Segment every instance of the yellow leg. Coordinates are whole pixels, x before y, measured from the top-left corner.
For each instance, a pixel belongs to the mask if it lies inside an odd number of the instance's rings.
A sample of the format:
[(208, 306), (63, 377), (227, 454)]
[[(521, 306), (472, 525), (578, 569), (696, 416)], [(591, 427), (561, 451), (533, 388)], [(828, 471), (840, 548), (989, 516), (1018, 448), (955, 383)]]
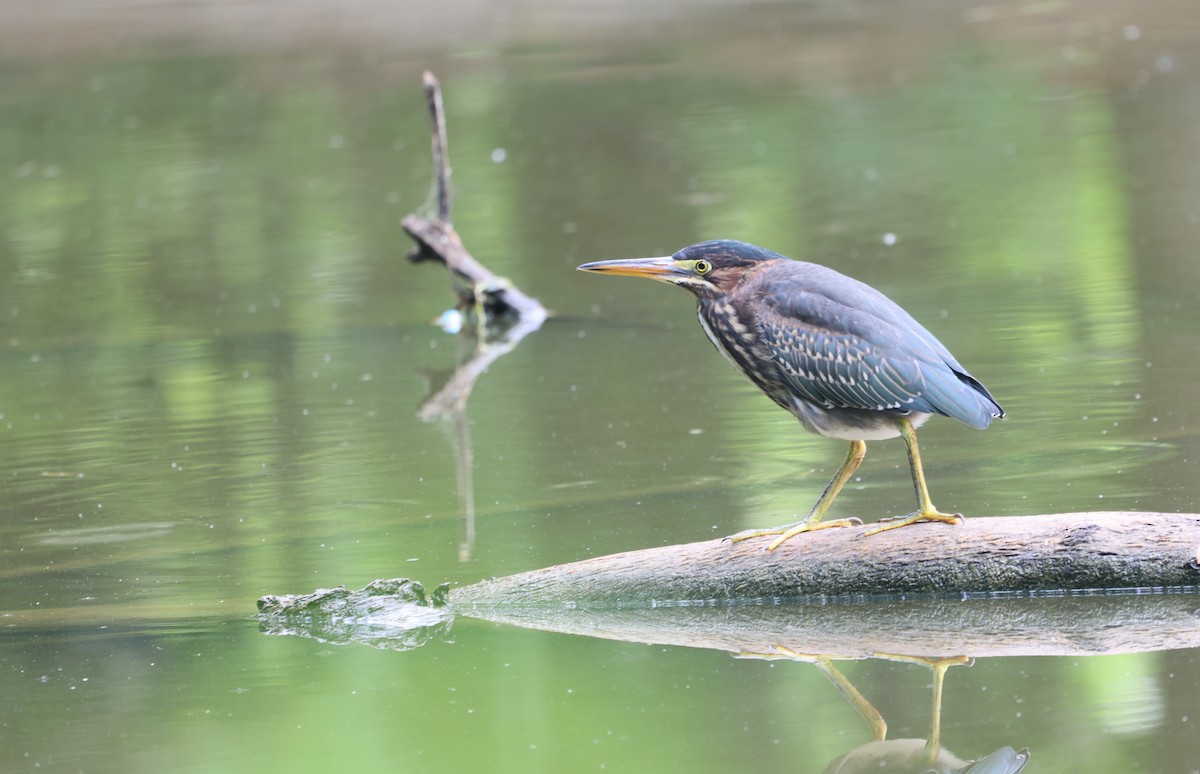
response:
[(918, 510), (907, 516), (883, 520), (882, 525), (863, 533), (867, 536), (921, 522), (934, 521), (956, 524), (962, 520), (961, 514), (945, 514), (936, 509), (930, 499), (923, 472), (915, 428), (907, 418), (900, 417), (896, 421), (907, 449), (913, 483), (918, 504)]
[(926, 762), (931, 764), (936, 760), (940, 751), (941, 711), (944, 679), (946, 672), (951, 666), (958, 665), (972, 666), (974, 659), (964, 656), (934, 658), (900, 655), (877, 652), (871, 656), (897, 662), (919, 664), (931, 669), (933, 681), (930, 732), (925, 746), (924, 753)]
[(737, 658), (750, 658), (766, 660), (777, 660), (784, 659), (814, 664), (832, 682), (839, 692), (851, 705), (871, 729), (874, 741), (884, 741), (887, 733), (887, 723), (878, 711), (853, 685), (836, 667), (831, 656), (811, 654), (803, 654), (781, 645), (774, 645), (774, 652), (765, 653), (743, 652), (738, 653)]
[(931, 763), (937, 758), (940, 751), (940, 735), (943, 686), (945, 673), (948, 668), (958, 662), (945, 660), (940, 660), (932, 667), (933, 676), (932, 708), (930, 733), (925, 745), (925, 755), (927, 763)]
[(878, 711), (850, 682), (833, 664), (829, 657), (820, 657), (813, 663), (823, 672), (871, 729), (874, 741), (884, 741), (887, 733), (887, 723)]
[(864, 440), (850, 441), (847, 457), (810, 512), (809, 516), (803, 521), (775, 528), (741, 532), (727, 538), (732, 542), (738, 542), (750, 538), (775, 535), (779, 536), (767, 546), (767, 550), (773, 550), (792, 537), (801, 533), (821, 529), (854, 526), (859, 526), (863, 523), (858, 518), (839, 519), (827, 522), (820, 521), (824, 514), (865, 457), (866, 447)]

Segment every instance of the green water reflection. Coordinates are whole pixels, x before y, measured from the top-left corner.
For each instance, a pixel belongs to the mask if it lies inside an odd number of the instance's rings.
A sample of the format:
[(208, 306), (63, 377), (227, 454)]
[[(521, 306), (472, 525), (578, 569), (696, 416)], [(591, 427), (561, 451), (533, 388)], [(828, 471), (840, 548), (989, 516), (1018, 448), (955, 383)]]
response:
[[(930, 327), (996, 395), (1011, 416), (985, 433), (934, 421), (921, 435), (930, 487), (939, 507), (982, 515), (1105, 509), (1197, 511), (1198, 247), (1197, 105), (1192, 78), (1200, 52), (1186, 3), (970, 7), (929, 0), (884, 6), (800, 3), (595, 11), (541, 6), (412, 22), (407, 4), (274, 18), (250, 2), (230, 21), (215, 3), (141, 11), (116, 0), (101, 14), (11, 13), (0, 29), (0, 619), (0, 771), (48, 770), (815, 771), (871, 735), (817, 669), (460, 622), (453, 641), (402, 653), (261, 635), (251, 617), (258, 596), (402, 575), (462, 583), (615, 551), (694, 540), (787, 521), (809, 506), (843, 455), (838, 444), (810, 436), (732, 373), (699, 331), (687, 295), (646, 283), (596, 282), (571, 270), (584, 260), (662, 254), (707, 237), (732, 236), (834, 266), (885, 291)], [(1200, 759), (1197, 652), (1180, 651), (1098, 658), (1002, 658), (950, 673), (942, 735), (963, 759), (1028, 745), (1038, 771), (1190, 771)], [(436, 268), (408, 265), (400, 218), (425, 200), (430, 166), (419, 72), (435, 69), (446, 90), (459, 231), (475, 253), (558, 313), (482, 375), (468, 405), (471, 486), (463, 492), (461, 427), (416, 413), (463, 346), (429, 324), (452, 300)], [(865, 661), (844, 668), (903, 739), (926, 733), (929, 672), (913, 665)], [(870, 519), (911, 509), (903, 446), (878, 443), (834, 510)], [(474, 498), (475, 540), (464, 553), (463, 497)]]

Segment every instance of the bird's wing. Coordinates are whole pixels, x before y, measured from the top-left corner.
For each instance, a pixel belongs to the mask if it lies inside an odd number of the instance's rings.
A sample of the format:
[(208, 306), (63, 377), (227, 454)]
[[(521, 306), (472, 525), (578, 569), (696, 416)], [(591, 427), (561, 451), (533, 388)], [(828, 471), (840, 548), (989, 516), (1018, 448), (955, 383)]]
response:
[(1017, 774), (1023, 770), (1028, 762), (1030, 757), (1028, 749), (1015, 750), (1011, 747), (1004, 747), (981, 759), (975, 761), (960, 770), (958, 774)]
[[(838, 300), (837, 286), (827, 293), (791, 288), (786, 292), (765, 295), (757, 322), (760, 340), (777, 366), (782, 378), (801, 395), (825, 408), (908, 411), (943, 414), (977, 427), (987, 427), (994, 413), (972, 385), (973, 381), (938, 341), (888, 298), (860, 283), (855, 283), (854, 307)], [(837, 274), (838, 280), (854, 281)]]

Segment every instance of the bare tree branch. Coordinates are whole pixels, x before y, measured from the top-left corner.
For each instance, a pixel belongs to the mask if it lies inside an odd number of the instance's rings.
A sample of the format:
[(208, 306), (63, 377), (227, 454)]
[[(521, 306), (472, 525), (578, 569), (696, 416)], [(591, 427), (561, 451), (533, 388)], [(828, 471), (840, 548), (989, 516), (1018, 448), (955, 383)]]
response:
[(401, 220), (402, 227), (417, 243), (417, 248), (408, 255), (412, 262), (431, 260), (443, 263), (451, 273), (453, 287), (461, 305), (482, 318), (485, 324), (500, 318), (513, 316), (540, 324), (549, 314), (536, 299), (523, 293), (506, 278), (493, 273), (467, 251), (451, 222), (452, 197), (450, 184), (451, 170), (448, 157), (446, 124), (441, 89), (436, 77), (430, 72), (425, 72), (423, 82), (432, 127), (431, 146), (433, 159), (436, 214), (432, 219), (416, 213), (409, 214)]

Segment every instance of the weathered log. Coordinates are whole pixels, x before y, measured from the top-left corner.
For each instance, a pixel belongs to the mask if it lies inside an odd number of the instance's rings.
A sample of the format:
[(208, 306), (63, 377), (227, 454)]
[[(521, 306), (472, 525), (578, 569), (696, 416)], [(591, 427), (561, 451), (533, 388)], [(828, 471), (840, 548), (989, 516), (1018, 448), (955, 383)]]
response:
[(865, 527), (819, 531), (793, 539), (771, 553), (763, 551), (767, 537), (734, 544), (717, 540), (616, 554), (426, 594), (420, 584), (405, 580), (378, 581), (359, 591), (338, 589), (297, 596), (268, 596), (259, 601), (262, 630), (407, 650), (445, 632), (454, 618), (474, 618), (537, 629), (628, 641), (716, 649), (746, 657), (807, 659), (804, 653), (840, 659), (898, 656), (1096, 655), (1200, 647), (1200, 563), (1200, 515), (1115, 512), (969, 519), (959, 526), (917, 525), (865, 538)]
[(474, 618), (533, 629), (632, 642), (720, 650), (745, 658), (812, 660), (817, 656), (831, 660), (1022, 656), (1075, 656), (1146, 652), (1200, 647), (1200, 595), (1194, 593), (1127, 591), (956, 599), (899, 599), (830, 603), (672, 605), (653, 607), (582, 608), (566, 604), (531, 606), (465, 604), (471, 587), (448, 592), (445, 585), (428, 594), (415, 580), (378, 580), (359, 590), (329, 589), (298, 595), (266, 596), (259, 600), (260, 627), (267, 634), (304, 636), (330, 642), (360, 642), (386, 649), (409, 650), (435, 638), (447, 638), (455, 618)]
[(490, 580), (452, 590), (450, 598), (453, 608), (557, 606), (587, 607), (646, 606), (707, 602), (850, 599), (915, 594), (969, 595), (1002, 592), (1039, 592), (1195, 586), (1200, 583), (1200, 514), (1104, 512), (1012, 517), (968, 518), (961, 525), (921, 524), (865, 537), (866, 526), (823, 530), (794, 537), (772, 552), (762, 550), (770, 538), (749, 539), (735, 544), (720, 540), (661, 547), (605, 556)]

